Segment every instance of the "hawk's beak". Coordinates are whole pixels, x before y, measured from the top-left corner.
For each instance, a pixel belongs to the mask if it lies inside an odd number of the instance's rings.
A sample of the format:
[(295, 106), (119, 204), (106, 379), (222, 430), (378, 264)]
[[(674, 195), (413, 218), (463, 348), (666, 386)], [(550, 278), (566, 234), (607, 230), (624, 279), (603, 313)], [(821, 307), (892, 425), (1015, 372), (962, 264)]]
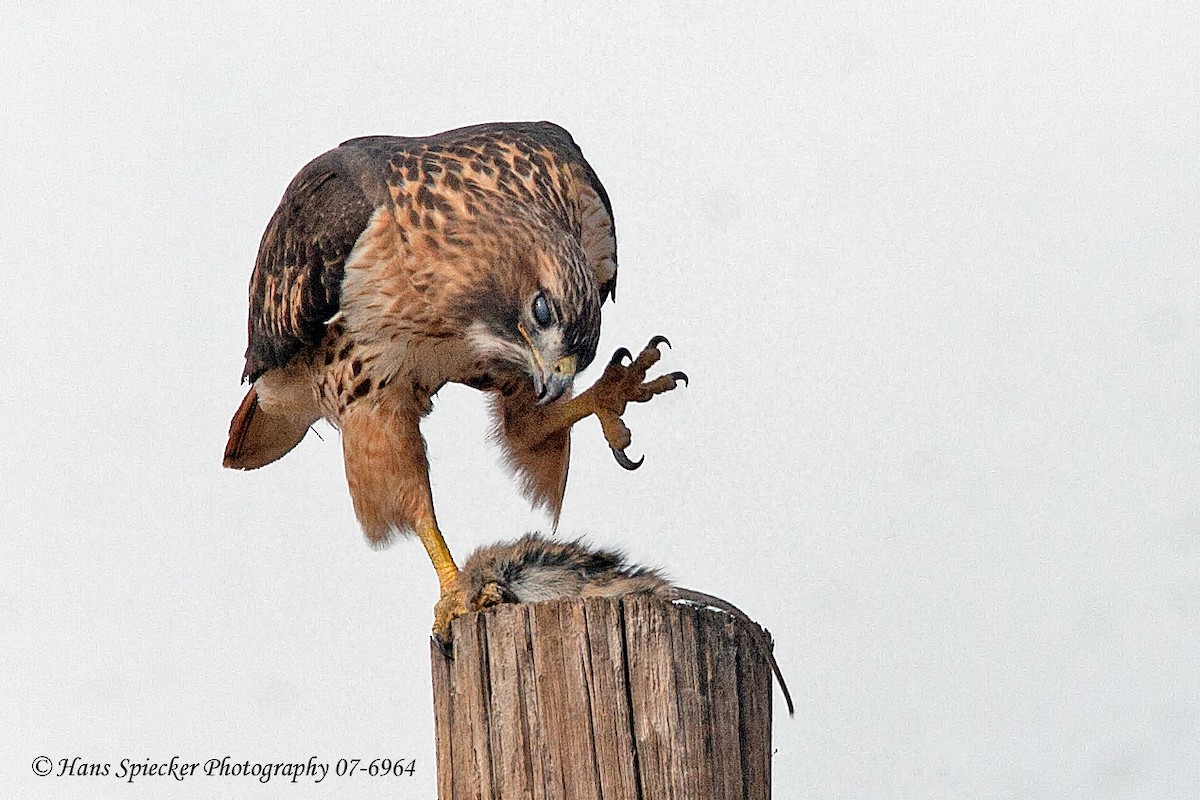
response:
[(576, 356), (563, 356), (547, 371), (545, 362), (524, 325), (518, 323), (518, 330), (529, 348), (536, 368), (533, 378), (535, 392), (539, 406), (558, 399), (571, 387), (577, 368)]
[(552, 367), (549, 374), (540, 374), (535, 380), (535, 391), (537, 392), (539, 405), (555, 401), (571, 388), (576, 370), (576, 356), (567, 356), (558, 360)]

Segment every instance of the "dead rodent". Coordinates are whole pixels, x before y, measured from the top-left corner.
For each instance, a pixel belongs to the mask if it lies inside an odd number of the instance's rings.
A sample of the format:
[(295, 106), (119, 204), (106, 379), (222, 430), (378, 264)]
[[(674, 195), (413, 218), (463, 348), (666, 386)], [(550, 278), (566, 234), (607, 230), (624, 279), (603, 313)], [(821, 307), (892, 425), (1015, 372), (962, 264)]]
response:
[(720, 598), (672, 585), (659, 570), (628, 563), (622, 552), (592, 548), (580, 541), (556, 542), (535, 533), (530, 533), (514, 541), (483, 546), (470, 555), (460, 571), (460, 586), (466, 594), (468, 609), (477, 610), (504, 603), (526, 603), (557, 599), (601, 597), (615, 597), (630, 594), (652, 595), (669, 602), (720, 610), (744, 622), (767, 657), (784, 696), (790, 714), (795, 714), (792, 699), (774, 656), (770, 639), (744, 612)]

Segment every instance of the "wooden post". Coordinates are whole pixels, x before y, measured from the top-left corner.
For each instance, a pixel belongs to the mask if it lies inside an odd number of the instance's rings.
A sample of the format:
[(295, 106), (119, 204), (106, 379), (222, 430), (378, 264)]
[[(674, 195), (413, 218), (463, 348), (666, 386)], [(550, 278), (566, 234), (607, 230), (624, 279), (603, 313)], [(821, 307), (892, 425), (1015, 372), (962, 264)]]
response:
[(452, 626), (453, 660), (432, 649), (432, 661), (439, 800), (766, 800), (770, 795), (772, 672), (764, 653), (751, 637), (748, 625), (724, 613), (667, 603), (651, 596), (631, 596), (504, 605), (457, 619)]

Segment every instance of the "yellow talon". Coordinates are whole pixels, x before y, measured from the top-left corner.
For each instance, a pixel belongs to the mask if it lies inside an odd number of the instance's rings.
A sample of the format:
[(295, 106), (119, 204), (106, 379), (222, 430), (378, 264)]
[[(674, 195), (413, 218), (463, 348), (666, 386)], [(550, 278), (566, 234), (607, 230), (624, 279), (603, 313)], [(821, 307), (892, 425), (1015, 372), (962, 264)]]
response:
[(418, 524), (415, 532), (425, 547), (438, 577), (441, 593), (434, 610), (433, 634), (444, 646), (450, 641), (450, 625), (452, 621), (466, 612), (465, 598), (459, 584), (459, 570), (434, 520), (430, 519)]

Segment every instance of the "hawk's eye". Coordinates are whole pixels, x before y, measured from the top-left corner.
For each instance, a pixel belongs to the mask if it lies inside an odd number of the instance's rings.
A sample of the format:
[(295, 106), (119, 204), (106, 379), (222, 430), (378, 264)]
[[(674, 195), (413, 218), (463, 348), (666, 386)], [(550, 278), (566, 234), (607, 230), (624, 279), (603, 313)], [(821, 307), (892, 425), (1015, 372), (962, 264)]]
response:
[(539, 293), (534, 299), (532, 309), (534, 319), (540, 326), (545, 327), (551, 325), (552, 319), (549, 303), (543, 293)]

